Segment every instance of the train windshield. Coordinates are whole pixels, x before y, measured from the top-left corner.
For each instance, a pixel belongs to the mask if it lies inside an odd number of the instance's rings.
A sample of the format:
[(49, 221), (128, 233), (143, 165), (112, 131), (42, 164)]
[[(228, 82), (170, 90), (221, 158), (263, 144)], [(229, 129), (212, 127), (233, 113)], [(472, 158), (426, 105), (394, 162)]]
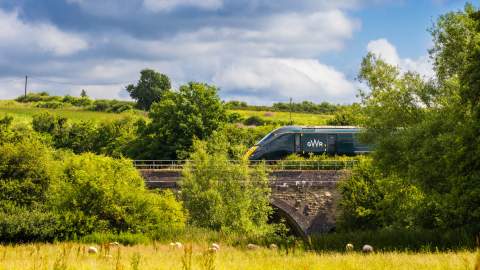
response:
[(257, 143), (256, 145), (263, 145), (275, 135), (274, 132), (272, 132), (268, 134)]

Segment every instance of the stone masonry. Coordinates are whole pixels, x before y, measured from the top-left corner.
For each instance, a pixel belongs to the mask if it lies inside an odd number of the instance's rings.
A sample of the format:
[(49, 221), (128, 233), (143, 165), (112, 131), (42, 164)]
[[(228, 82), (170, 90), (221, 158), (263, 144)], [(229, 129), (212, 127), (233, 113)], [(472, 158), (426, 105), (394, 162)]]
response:
[[(280, 171), (273, 171), (269, 175), (272, 191), (271, 203), (281, 217), (285, 218), (298, 235), (304, 236), (316, 233), (325, 233), (333, 230), (335, 226), (337, 211), (337, 204), (340, 196), (336, 188), (339, 181), (346, 176), (350, 172), (347, 170), (282, 170)], [(179, 189), (178, 182), (180, 178), (180, 171), (166, 170), (140, 170), (149, 188), (164, 188)]]

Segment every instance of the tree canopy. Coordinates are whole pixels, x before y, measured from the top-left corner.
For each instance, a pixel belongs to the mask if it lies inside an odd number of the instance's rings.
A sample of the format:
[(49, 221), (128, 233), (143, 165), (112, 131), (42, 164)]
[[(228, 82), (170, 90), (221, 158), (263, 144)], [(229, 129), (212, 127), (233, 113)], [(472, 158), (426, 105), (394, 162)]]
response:
[(151, 69), (145, 69), (140, 72), (141, 75), (139, 80), (136, 85), (130, 84), (126, 88), (132, 98), (137, 101), (137, 105), (140, 109), (148, 111), (153, 103), (160, 101), (165, 92), (169, 91), (171, 87), (170, 79), (164, 74), (159, 73)]

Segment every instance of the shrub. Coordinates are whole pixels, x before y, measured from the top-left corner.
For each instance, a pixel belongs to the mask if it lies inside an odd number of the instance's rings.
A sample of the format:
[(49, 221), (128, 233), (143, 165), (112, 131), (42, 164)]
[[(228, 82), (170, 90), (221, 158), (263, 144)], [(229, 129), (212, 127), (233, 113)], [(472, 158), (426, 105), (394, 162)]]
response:
[(184, 226), (184, 217), (181, 203), (177, 202), (171, 193), (167, 192), (156, 194), (145, 189), (143, 180), (129, 159), (116, 159), (88, 154), (81, 155), (73, 155), (66, 158), (64, 170), (65, 178), (50, 190), (50, 197), (54, 208), (60, 211), (64, 210), (75, 209), (81, 212), (86, 216), (93, 217), (108, 224), (108, 228), (118, 231), (131, 231), (135, 232), (148, 231), (163, 228), (180, 228)]
[(246, 119), (245, 119), (243, 123), (246, 125), (261, 126), (266, 124), (270, 121), (267, 121), (258, 116), (254, 115), (255, 116), (251, 116)]
[(64, 107), (64, 103), (56, 101), (50, 101), (48, 102), (39, 102), (36, 106), (36, 107), (41, 108), (56, 109)]
[(91, 105), (93, 101), (87, 97), (74, 97), (67, 95), (65, 97), (64, 95), (62, 102), (64, 103), (68, 103), (74, 106), (81, 107), (86, 107)]
[(255, 234), (265, 234), (271, 229), (267, 224), (268, 217), (272, 210), (269, 204), (269, 196), (271, 191), (268, 184), (268, 178), (264, 166), (249, 168), (247, 160), (239, 163), (231, 163), (225, 153), (217, 152), (209, 154), (206, 150), (206, 143), (197, 141), (194, 146), (195, 152), (191, 155), (192, 162), (185, 166), (181, 183), (184, 203), (189, 212), (191, 223), (197, 226), (203, 227), (226, 232), (231, 232)]

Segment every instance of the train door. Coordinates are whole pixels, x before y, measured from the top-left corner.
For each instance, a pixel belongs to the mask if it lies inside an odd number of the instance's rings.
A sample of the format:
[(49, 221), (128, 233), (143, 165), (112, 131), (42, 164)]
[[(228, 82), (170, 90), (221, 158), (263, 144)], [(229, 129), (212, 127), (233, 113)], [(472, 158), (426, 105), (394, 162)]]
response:
[(328, 134), (327, 139), (327, 153), (332, 155), (336, 154), (336, 141), (337, 137), (336, 134)]
[(294, 143), (294, 152), (297, 153), (301, 152), (301, 137), (300, 139), (301, 134), (297, 133), (295, 134)]

